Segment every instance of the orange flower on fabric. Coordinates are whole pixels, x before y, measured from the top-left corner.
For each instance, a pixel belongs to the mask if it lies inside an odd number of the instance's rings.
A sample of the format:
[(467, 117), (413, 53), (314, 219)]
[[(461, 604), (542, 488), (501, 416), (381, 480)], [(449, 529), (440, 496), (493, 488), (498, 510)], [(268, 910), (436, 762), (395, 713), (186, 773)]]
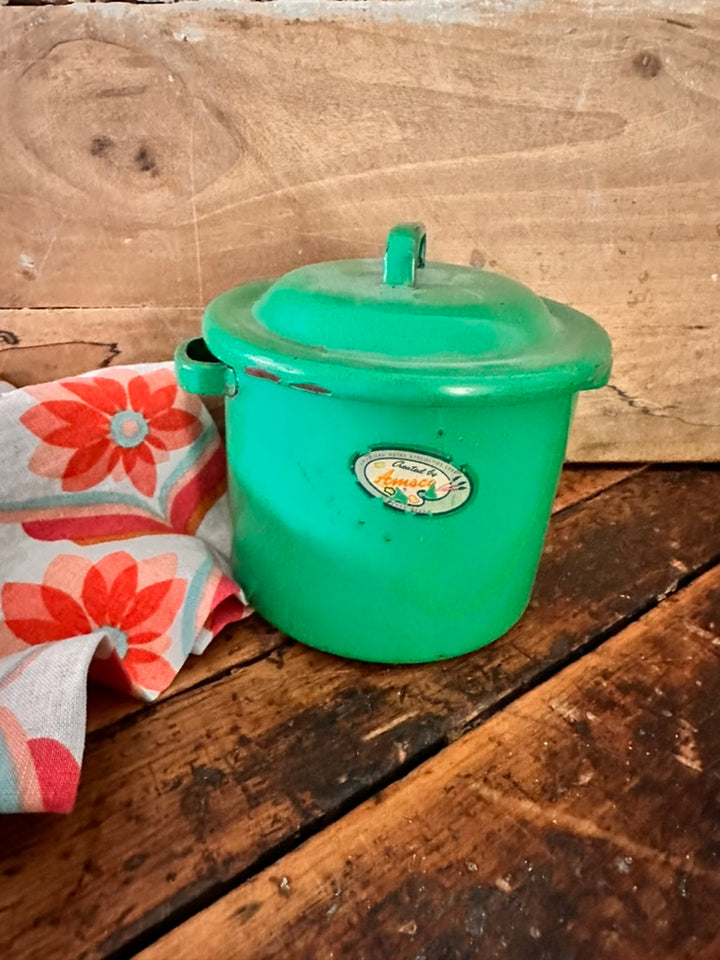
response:
[(6, 582), (0, 591), (3, 619), (0, 623), (0, 638), (8, 631), (23, 643), (35, 645), (101, 631), (109, 641), (93, 665), (93, 674), (105, 682), (133, 692), (164, 690), (177, 672), (163, 656), (172, 643), (168, 632), (185, 597), (186, 580), (175, 577), (177, 557), (171, 553), (137, 561), (123, 551), (107, 555), (94, 564), (79, 555), (59, 555), (46, 569), (42, 583)]
[(186, 407), (199, 410), (198, 398), (182, 395), (183, 407), (177, 406), (178, 389), (170, 370), (157, 370), (145, 375), (119, 370), (113, 372), (113, 378), (99, 376), (62, 381), (54, 385), (51, 400), (46, 386), (28, 389), (40, 402), (20, 416), (22, 424), (42, 441), (30, 459), (30, 470), (41, 476), (60, 479), (63, 491), (71, 492), (84, 491), (96, 486), (109, 477), (118, 482), (126, 477), (140, 493), (152, 497), (157, 485), (157, 463), (166, 461), (171, 451), (187, 446), (200, 435), (203, 426), (197, 416)]

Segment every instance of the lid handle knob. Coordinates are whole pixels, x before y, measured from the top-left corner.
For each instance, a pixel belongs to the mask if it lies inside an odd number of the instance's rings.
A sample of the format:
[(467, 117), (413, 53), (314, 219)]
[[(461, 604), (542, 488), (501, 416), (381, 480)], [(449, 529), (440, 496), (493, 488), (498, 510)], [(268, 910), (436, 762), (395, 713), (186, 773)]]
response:
[(394, 226), (389, 232), (384, 262), (383, 282), (388, 285), (393, 286), (405, 285), (414, 287), (416, 278), (416, 269), (424, 267), (425, 263), (426, 239), (426, 231), (424, 225), (420, 223), (407, 223)]

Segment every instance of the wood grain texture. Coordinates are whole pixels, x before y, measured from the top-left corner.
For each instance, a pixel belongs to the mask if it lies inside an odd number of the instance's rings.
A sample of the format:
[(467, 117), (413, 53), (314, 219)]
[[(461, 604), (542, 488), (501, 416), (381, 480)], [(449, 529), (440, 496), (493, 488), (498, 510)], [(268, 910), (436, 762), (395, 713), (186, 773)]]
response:
[(0, 822), (0, 908), (5, 919), (0, 929), (1, 949), (22, 943), (22, 957), (107, 957), (153, 937), (185, 911), (212, 900), (262, 859), (335, 817), (487, 717), (492, 712), (677, 588), (679, 582), (718, 560), (720, 471), (690, 469), (671, 471), (651, 470), (622, 482), (553, 519), (532, 605), (519, 625), (495, 643), (471, 656), (424, 667), (389, 668), (344, 661), (298, 646), (162, 702), (147, 716), (112, 727), (88, 744), (77, 806), (71, 818), (3, 818)]
[(75, 375), (89, 370), (113, 365), (171, 360), (176, 344), (199, 331), (201, 312), (198, 308), (149, 308), (136, 308), (39, 310), (0, 310), (0, 378), (19, 386)]
[(531, 2), (517, 7), (478, 2), (457, 4), (456, 22), (414, 21), (383, 15), (292, 21), (263, 12), (275, 4), (245, 4), (254, 16), (189, 3), (176, 8), (115, 4), (0, 9), (0, 204), (4, 228), (0, 243), (0, 302), (6, 309), (2, 329), (24, 328), (21, 347), (57, 341), (114, 343), (121, 359), (170, 354), (176, 333), (194, 327), (193, 312), (226, 287), (320, 259), (379, 254), (389, 223), (413, 217), (427, 221), (432, 257), (499, 270), (599, 318), (614, 338), (616, 360), (611, 389), (581, 398), (569, 453), (574, 460), (710, 459), (720, 457), (720, 263), (720, 109), (720, 16), (714, 4), (609, 4)]
[[(153, 711), (158, 703), (233, 670), (238, 669), (264, 656), (282, 657), (285, 652), (279, 649), (293, 642), (256, 615), (249, 620), (227, 627), (201, 657), (190, 657), (170, 688), (153, 704), (149, 705), (102, 688), (91, 688), (89, 695), (87, 730), (94, 733), (111, 723), (140, 712), (147, 713)], [(562, 473), (553, 508), (554, 513), (580, 503), (643, 469), (618, 467), (604, 469), (595, 467), (590, 469), (566, 468)]]
[(612, 960), (714, 960), (720, 953), (720, 827), (717, 774), (720, 763), (720, 569), (716, 569), (600, 648), (513, 704), (410, 775), (210, 907), (141, 954), (142, 960), (193, 960), (202, 955), (219, 960), (270, 960), (274, 958), (332, 960), (469, 960), (473, 958)]
[(629, 477), (646, 469), (644, 465), (631, 466), (595, 467), (588, 468), (565, 466), (561, 474), (552, 510), (553, 514), (557, 513), (575, 504), (582, 502)]
[(99, 686), (91, 686), (88, 695), (87, 731), (92, 734), (113, 723), (139, 713), (147, 714), (155, 710), (162, 701), (212, 680), (217, 680), (235, 670), (241, 669), (263, 657), (283, 656), (279, 651), (291, 642), (287, 637), (256, 614), (248, 620), (226, 627), (201, 656), (191, 656), (170, 687), (159, 699), (148, 704)]

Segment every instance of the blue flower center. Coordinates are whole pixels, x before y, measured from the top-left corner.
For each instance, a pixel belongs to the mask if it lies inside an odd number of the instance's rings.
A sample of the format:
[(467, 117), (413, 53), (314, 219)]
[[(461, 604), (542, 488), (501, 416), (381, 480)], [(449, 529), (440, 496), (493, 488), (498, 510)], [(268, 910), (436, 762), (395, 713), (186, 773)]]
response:
[(133, 448), (141, 444), (149, 432), (149, 428), (146, 420), (140, 413), (130, 410), (117, 412), (110, 420), (110, 429), (112, 437), (118, 445), (124, 448)]
[(112, 645), (120, 659), (124, 658), (128, 651), (129, 646), (127, 634), (123, 631), (113, 626), (102, 626), (98, 628), (107, 638)]

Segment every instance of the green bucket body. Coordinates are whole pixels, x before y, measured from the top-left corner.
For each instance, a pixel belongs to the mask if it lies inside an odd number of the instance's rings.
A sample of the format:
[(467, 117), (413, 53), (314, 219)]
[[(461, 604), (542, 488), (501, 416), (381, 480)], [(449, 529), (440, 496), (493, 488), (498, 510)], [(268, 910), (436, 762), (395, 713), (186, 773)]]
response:
[[(564, 454), (572, 408), (572, 394), (544, 397), (518, 404), (426, 408), (386, 406), (294, 391), (272, 383), (246, 378), (236, 396), (226, 402), (230, 501), (233, 519), (233, 568), (250, 601), (262, 615), (291, 636), (319, 649), (352, 658), (390, 663), (431, 661), (451, 657), (479, 648), (501, 635), (521, 616), (529, 600)], [(473, 485), (470, 498), (453, 513), (424, 516), (395, 509), (362, 488), (351, 465), (355, 458), (377, 447), (421, 452), (458, 465)]]
[(258, 611), (290, 636), (325, 651), (358, 659), (391, 663), (440, 660), (476, 649), (504, 634), (521, 616), (529, 600), (563, 458), (577, 391), (602, 386), (610, 376), (611, 352), (608, 336), (592, 319), (562, 304), (540, 298), (515, 281), (471, 268), (426, 261), (426, 233), (420, 224), (405, 224), (390, 231), (385, 260), (339, 261), (300, 268), (276, 280), (246, 284), (218, 296), (205, 311), (202, 337), (181, 344), (175, 354), (179, 383), (191, 392), (225, 395), (234, 573)]

